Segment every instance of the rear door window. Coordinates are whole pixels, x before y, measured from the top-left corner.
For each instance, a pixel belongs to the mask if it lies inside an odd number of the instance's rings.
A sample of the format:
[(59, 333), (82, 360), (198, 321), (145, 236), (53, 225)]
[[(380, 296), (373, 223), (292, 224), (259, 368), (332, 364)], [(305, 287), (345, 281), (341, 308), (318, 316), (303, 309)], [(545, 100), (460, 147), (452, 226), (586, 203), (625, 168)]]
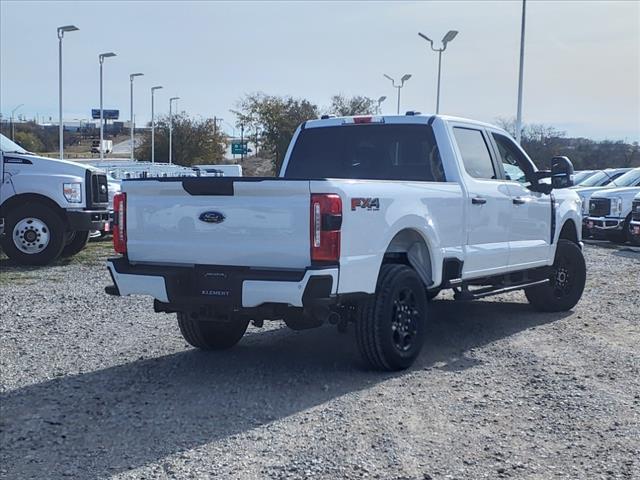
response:
[(284, 177), (294, 179), (317, 178), (336, 178), (446, 182), (440, 156), (431, 127), (427, 125), (404, 124), (400, 125), (366, 124), (329, 127), (319, 127), (302, 130), (295, 144)]
[(466, 170), (472, 177), (482, 179), (497, 179), (495, 169), (488, 146), (481, 130), (459, 127), (453, 127), (454, 135)]

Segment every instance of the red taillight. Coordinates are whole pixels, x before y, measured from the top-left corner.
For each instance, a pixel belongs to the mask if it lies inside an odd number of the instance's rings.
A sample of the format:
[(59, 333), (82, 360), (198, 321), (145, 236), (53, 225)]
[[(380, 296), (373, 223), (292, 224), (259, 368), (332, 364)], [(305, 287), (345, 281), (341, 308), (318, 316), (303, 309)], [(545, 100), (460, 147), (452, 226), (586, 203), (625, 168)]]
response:
[(127, 243), (126, 232), (126, 193), (119, 193), (114, 196), (114, 210), (113, 233), (113, 242), (115, 253), (125, 254), (127, 250), (126, 241)]
[(311, 194), (310, 222), (311, 260), (315, 262), (335, 262), (339, 261), (341, 235), (340, 231), (342, 222), (342, 203), (340, 197), (335, 194)]
[(354, 117), (354, 122), (355, 124), (372, 123), (372, 117), (370, 116), (365, 116), (363, 117)]

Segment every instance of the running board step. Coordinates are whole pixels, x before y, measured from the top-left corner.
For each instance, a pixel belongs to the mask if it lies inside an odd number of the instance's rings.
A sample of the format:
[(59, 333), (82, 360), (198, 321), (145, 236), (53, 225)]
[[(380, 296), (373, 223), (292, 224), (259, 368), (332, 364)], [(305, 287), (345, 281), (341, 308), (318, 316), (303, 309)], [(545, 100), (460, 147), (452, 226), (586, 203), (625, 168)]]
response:
[(468, 290), (467, 286), (464, 286), (462, 290), (457, 291), (454, 295), (454, 299), (460, 301), (468, 301), (518, 290), (530, 287), (542, 285), (549, 283), (549, 279), (545, 277), (545, 279), (521, 283), (503, 287), (491, 287), (483, 288), (472, 291)]

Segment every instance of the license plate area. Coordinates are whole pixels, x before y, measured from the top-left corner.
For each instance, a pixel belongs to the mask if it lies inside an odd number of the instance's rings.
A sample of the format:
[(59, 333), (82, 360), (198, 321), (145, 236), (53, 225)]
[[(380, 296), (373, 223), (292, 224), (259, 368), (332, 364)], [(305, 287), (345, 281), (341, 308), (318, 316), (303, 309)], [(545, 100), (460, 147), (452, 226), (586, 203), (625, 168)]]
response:
[(203, 297), (212, 300), (217, 300), (223, 303), (229, 303), (240, 304), (242, 292), (242, 287), (243, 277), (239, 271), (209, 267), (203, 267), (199, 266), (195, 268), (194, 288), (196, 296)]

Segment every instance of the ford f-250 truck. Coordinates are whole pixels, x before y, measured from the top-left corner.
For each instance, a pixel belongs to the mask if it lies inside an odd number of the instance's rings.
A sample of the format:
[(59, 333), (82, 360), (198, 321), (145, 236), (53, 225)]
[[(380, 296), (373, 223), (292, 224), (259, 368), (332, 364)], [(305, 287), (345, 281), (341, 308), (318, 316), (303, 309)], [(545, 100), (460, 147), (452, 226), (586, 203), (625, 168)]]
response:
[(4, 136), (0, 134), (0, 226), (4, 233), (0, 238), (3, 251), (15, 262), (28, 265), (45, 265), (62, 255), (66, 257), (74, 255), (81, 251), (87, 243), (91, 230), (102, 230), (109, 219), (107, 178), (104, 172), (88, 166), (73, 162), (44, 157), (28, 152)]
[(427, 300), (443, 289), (453, 289), (457, 300), (469, 300), (523, 288), (531, 305), (542, 311), (570, 310), (580, 300), (587, 274), (581, 248), (579, 196), (570, 189), (573, 167), (566, 157), (554, 158), (551, 171), (540, 171), (505, 131), (484, 123), (444, 116), (426, 116), (410, 113), (404, 116), (326, 118), (304, 122), (295, 133), (277, 178), (169, 178), (125, 180), (115, 202), (114, 247), (121, 256), (107, 261), (115, 285), (106, 287), (107, 293), (116, 295), (145, 294), (154, 297), (155, 312), (176, 313), (182, 334), (191, 345), (205, 349), (225, 349), (239, 342), (251, 320), (260, 327), (264, 320), (280, 319), (296, 330), (333, 322), (343, 329), (353, 322), (358, 346), (365, 361), (374, 369), (395, 370), (410, 366), (422, 348), (429, 309)]
[(635, 197), (632, 203), (631, 220), (629, 226), (629, 237), (632, 244), (636, 246), (640, 246), (640, 191)]
[(632, 203), (636, 194), (640, 191), (640, 167), (629, 171), (619, 178), (626, 178), (626, 187), (620, 188), (608, 189), (594, 193), (589, 199), (589, 213), (586, 219), (586, 226), (595, 238), (603, 238), (614, 242), (625, 243), (630, 237), (630, 223), (632, 219)]

